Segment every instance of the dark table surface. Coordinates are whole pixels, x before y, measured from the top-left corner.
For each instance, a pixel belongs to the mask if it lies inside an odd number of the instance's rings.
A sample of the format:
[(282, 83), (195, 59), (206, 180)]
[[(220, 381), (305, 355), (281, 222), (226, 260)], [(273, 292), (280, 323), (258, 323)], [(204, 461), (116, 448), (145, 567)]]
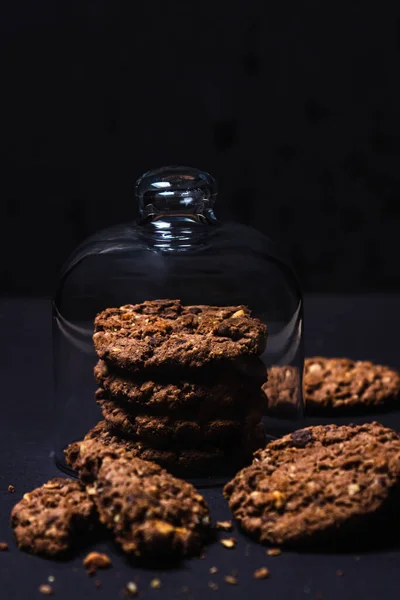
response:
[[(124, 556), (108, 541), (90, 547), (105, 552), (112, 558), (114, 567), (97, 575), (102, 585), (96, 590), (94, 580), (86, 575), (81, 562), (88, 549), (83, 550), (73, 560), (62, 562), (46, 560), (20, 552), (15, 545), (9, 523), (10, 510), (23, 494), (59, 474), (51, 458), (51, 324), (50, 303), (48, 299), (0, 299), (1, 374), (0, 449), (0, 540), (9, 542), (9, 552), (0, 552), (0, 600), (6, 600), (42, 597), (37, 588), (51, 575), (55, 577), (54, 597), (67, 600), (119, 598), (126, 582), (137, 581), (142, 598), (194, 599), (220, 597), (241, 598), (246, 595), (257, 598), (347, 600), (361, 598), (368, 600), (398, 598), (400, 593), (400, 547), (383, 545), (378, 549), (365, 548), (361, 551), (337, 554), (312, 552), (300, 553), (286, 551), (276, 557), (268, 557), (264, 548), (250, 541), (235, 528), (233, 535), (239, 540), (236, 549), (229, 550), (216, 543), (208, 548), (204, 559), (193, 559), (172, 570), (145, 570), (129, 564)], [(371, 360), (400, 368), (400, 354), (398, 343), (400, 336), (400, 296), (314, 296), (306, 298), (305, 308), (306, 338), (306, 355), (338, 355)], [(203, 490), (215, 520), (230, 519), (230, 513), (219, 488)], [(400, 431), (400, 411), (378, 416), (381, 422)], [(252, 578), (253, 570), (266, 565), (271, 572), (270, 579), (258, 581)], [(238, 574), (238, 586), (225, 584), (223, 578), (235, 570)], [(161, 589), (150, 589), (150, 582), (155, 576), (161, 580)], [(210, 581), (216, 582), (220, 588), (215, 592), (207, 586)], [(220, 571), (215, 575), (209, 575), (209, 568), (216, 565)], [(15, 485), (15, 494), (10, 494), (7, 490), (9, 484)], [(186, 585), (190, 591), (181, 590)]]

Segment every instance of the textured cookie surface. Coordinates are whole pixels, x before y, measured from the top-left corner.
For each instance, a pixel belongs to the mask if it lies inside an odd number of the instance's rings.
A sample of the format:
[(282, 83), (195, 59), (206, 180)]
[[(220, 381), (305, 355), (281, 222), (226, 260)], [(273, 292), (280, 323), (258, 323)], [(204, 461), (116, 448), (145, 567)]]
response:
[(115, 459), (128, 455), (128, 457), (140, 456), (140, 451), (142, 447), (142, 443), (131, 440), (125, 440), (112, 434), (109, 430), (105, 421), (100, 421), (96, 426), (87, 433), (83, 440), (71, 443), (65, 450), (66, 462), (70, 466), (78, 473), (82, 482), (89, 483), (95, 480), (99, 469), (104, 458), (108, 456)]
[(55, 556), (66, 552), (76, 543), (78, 534), (81, 534), (90, 529), (95, 517), (95, 509), (92, 501), (87, 495), (81, 484), (75, 480), (59, 478), (54, 478), (42, 486), (24, 495), (23, 499), (14, 506), (11, 515), (11, 522), (17, 542), (19, 548), (37, 554), (48, 556)]
[(253, 464), (239, 472), (224, 488), (224, 494), (235, 517), (246, 532), (262, 542), (280, 545), (303, 545), (328, 541), (337, 534), (343, 535), (353, 531), (358, 525), (368, 527), (368, 518), (398, 499), (400, 479), (400, 439), (397, 433), (377, 423), (338, 427), (334, 425), (310, 427), (293, 433), (271, 443), (264, 449), (257, 452)]
[(66, 451), (66, 459), (68, 464), (79, 473), (80, 479), (86, 483), (91, 482), (95, 479), (103, 459), (107, 456), (113, 458), (124, 457), (137, 457), (157, 463), (172, 473), (185, 476), (208, 476), (226, 472), (230, 472), (250, 462), (254, 451), (264, 446), (265, 442), (265, 435), (263, 425), (257, 426), (240, 440), (225, 447), (218, 447), (208, 446), (195, 449), (187, 449), (183, 448), (171, 450), (153, 448), (141, 442), (121, 438), (109, 430), (105, 421), (101, 421), (86, 435), (83, 441), (71, 444)]
[(121, 458), (115, 459), (104, 457), (93, 486), (88, 488), (88, 492), (93, 498), (98, 510), (101, 522), (112, 530), (117, 541), (125, 552), (144, 558), (155, 558), (161, 556), (169, 558), (178, 558), (199, 552), (211, 533), (211, 520), (208, 507), (204, 499), (191, 484), (177, 479), (157, 465), (137, 458)]
[(190, 413), (197, 415), (201, 418), (218, 414), (220, 418), (235, 416), (252, 407), (263, 409), (263, 396), (260, 389), (261, 381), (257, 378), (247, 377), (234, 370), (224, 371), (220, 374), (216, 374), (213, 380), (200, 381), (192, 380), (178, 380), (172, 383), (168, 381), (140, 380), (127, 377), (123, 372), (111, 370), (104, 361), (100, 360), (94, 370), (96, 382), (121, 404), (128, 405), (131, 412), (145, 412), (149, 414), (170, 414), (179, 411), (180, 415)]
[(122, 435), (136, 438), (155, 447), (171, 447), (178, 444), (193, 447), (201, 443), (218, 443), (224, 440), (239, 436), (244, 428), (260, 422), (261, 417), (260, 413), (254, 412), (247, 415), (240, 421), (238, 416), (235, 420), (222, 419), (204, 420), (193, 420), (193, 417), (185, 419), (181, 417), (141, 415), (132, 414), (129, 409), (107, 398), (102, 390), (98, 390), (96, 396), (104, 418), (110, 428), (120, 431)]
[(355, 361), (345, 358), (332, 358), (314, 357), (305, 360), (304, 381), (304, 390), (306, 405), (309, 412), (313, 413), (357, 409), (370, 409), (394, 405), (400, 400), (400, 376), (399, 372), (391, 368), (366, 361)]
[(137, 372), (144, 369), (196, 368), (215, 363), (229, 362), (244, 356), (258, 355), (263, 352), (266, 342), (266, 327), (260, 320), (251, 317), (250, 310), (244, 306), (228, 307), (198, 306), (184, 306), (177, 300), (157, 300), (135, 305), (126, 305), (119, 308), (109, 308), (98, 314), (95, 320), (94, 346), (98, 355), (121, 368)]

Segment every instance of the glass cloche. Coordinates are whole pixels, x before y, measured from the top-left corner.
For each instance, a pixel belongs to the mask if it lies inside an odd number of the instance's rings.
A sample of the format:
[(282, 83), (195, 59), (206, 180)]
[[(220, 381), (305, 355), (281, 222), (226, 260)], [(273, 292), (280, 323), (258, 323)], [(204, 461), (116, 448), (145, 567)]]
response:
[[(136, 183), (135, 192), (140, 219), (104, 230), (92, 236), (77, 248), (62, 270), (53, 302), (55, 398), (56, 422), (55, 456), (58, 467), (68, 472), (63, 451), (69, 443), (81, 439), (99, 422), (106, 423), (112, 435), (116, 434), (113, 426), (123, 423), (121, 435), (135, 443), (143, 458), (170, 455), (181, 461), (199, 460), (198, 454), (211, 460), (220, 439), (208, 422), (220, 418), (216, 406), (223, 395), (226, 410), (221, 435), (229, 433), (236, 422), (229, 410), (227, 398), (234, 404), (240, 395), (242, 404), (251, 404), (249, 389), (255, 390), (265, 400), (262, 425), (268, 435), (277, 435), (296, 427), (294, 421), (302, 417), (303, 329), (302, 295), (293, 269), (269, 239), (255, 229), (236, 223), (220, 223), (216, 215), (217, 186), (212, 176), (195, 168), (172, 166), (146, 172)], [(95, 315), (109, 308), (124, 307), (115, 313), (131, 324), (136, 310), (150, 312), (142, 303), (165, 299), (195, 320), (202, 309), (178, 308), (208, 305), (218, 308), (215, 318), (247, 319), (247, 309), (267, 326), (267, 344), (259, 348), (258, 356), (236, 370), (234, 362), (223, 365), (223, 374), (201, 369), (168, 374), (157, 370), (131, 371), (95, 351), (93, 336)], [(138, 409), (133, 400), (158, 393), (157, 398), (172, 400), (164, 390), (171, 390), (181, 398), (205, 398), (212, 408), (205, 422), (195, 423), (206, 417), (187, 416), (184, 401), (171, 413), (161, 411), (161, 417), (153, 407)], [(153, 423), (161, 424), (157, 431), (171, 431), (171, 442), (154, 434)], [(125, 327), (118, 325), (109, 335), (130, 335)], [(231, 439), (231, 454), (239, 444), (234, 434)], [(153, 454), (142, 450), (147, 444), (154, 449)], [(186, 426), (177, 430), (176, 421)], [(237, 307), (226, 313), (224, 307)], [(247, 436), (254, 439), (254, 429)], [(206, 460), (204, 476), (208, 476)], [(110, 412), (110, 400), (115, 401)], [(140, 305), (140, 310), (129, 306)]]

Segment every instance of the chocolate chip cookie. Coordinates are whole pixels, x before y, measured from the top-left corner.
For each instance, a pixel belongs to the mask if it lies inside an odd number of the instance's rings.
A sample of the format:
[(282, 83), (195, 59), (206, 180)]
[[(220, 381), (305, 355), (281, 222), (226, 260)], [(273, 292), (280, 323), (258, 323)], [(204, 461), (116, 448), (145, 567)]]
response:
[(329, 541), (338, 536), (358, 535), (357, 527), (365, 526), (367, 531), (370, 523), (389, 506), (398, 502), (400, 486), (400, 438), (397, 433), (376, 423), (362, 425), (338, 426), (334, 425), (310, 427), (288, 435), (271, 443), (256, 453), (253, 464), (239, 472), (224, 488), (224, 494), (235, 517), (246, 532), (261, 542), (279, 545), (299, 546)]
[(311, 414), (347, 411), (365, 411), (396, 406), (400, 403), (400, 373), (395, 369), (365, 361), (355, 361), (345, 358), (332, 358), (314, 357), (305, 360), (304, 381), (304, 392), (307, 410)]
[(168, 370), (201, 367), (232, 362), (246, 356), (256, 356), (262, 353), (266, 344), (266, 327), (259, 319), (252, 317), (249, 309), (244, 306), (226, 307), (204, 306), (184, 306), (177, 300), (154, 300), (135, 305), (126, 305), (119, 308), (109, 308), (98, 314), (95, 320), (94, 346), (99, 357), (120, 368), (136, 372), (146, 369)]
[(75, 480), (59, 478), (54, 478), (42, 486), (24, 495), (21, 501), (14, 506), (11, 515), (11, 521), (18, 547), (23, 550), (36, 554), (48, 556), (55, 556), (64, 553), (77, 543), (80, 536), (89, 530), (95, 521), (95, 510), (93, 502), (87, 495), (82, 485)]
[(124, 436), (132, 437), (149, 444), (154, 447), (172, 447), (178, 445), (184, 445), (192, 447), (201, 443), (218, 443), (234, 437), (238, 437), (243, 429), (259, 422), (261, 418), (260, 413), (254, 412), (247, 415), (241, 420), (232, 420), (216, 418), (212, 420), (193, 420), (193, 416), (186, 419), (180, 417), (143, 415), (130, 412), (125, 406), (117, 404), (115, 401), (108, 399), (103, 389), (96, 393), (97, 402), (100, 406), (103, 416), (109, 427), (119, 432)]
[(177, 413), (207, 418), (217, 415), (221, 418), (237, 417), (250, 408), (265, 409), (265, 399), (260, 389), (261, 381), (247, 377), (234, 370), (214, 374), (214, 378), (208, 378), (204, 381), (183, 379), (172, 382), (160, 379), (155, 380), (151, 379), (145, 380), (129, 377), (123, 372), (111, 369), (104, 361), (100, 360), (95, 367), (94, 372), (96, 382), (114, 399), (133, 413), (147, 412), (147, 414), (162, 415)]
[(198, 553), (211, 534), (211, 520), (208, 507), (204, 499), (192, 485), (182, 480), (177, 479), (159, 466), (137, 458), (112, 458), (108, 455), (103, 460), (98, 472), (96, 481), (88, 488), (88, 492), (95, 503), (102, 523), (112, 530), (116, 540), (125, 552), (144, 559), (163, 557), (170, 559), (178, 559), (184, 556)]
[(254, 452), (265, 445), (265, 437), (264, 428), (262, 424), (249, 431), (238, 440), (221, 447), (207, 445), (194, 449), (179, 448), (171, 449), (159, 449), (148, 446), (142, 442), (121, 438), (109, 430), (105, 421), (101, 421), (85, 436), (84, 440), (70, 444), (65, 452), (67, 463), (78, 472), (81, 480), (85, 483), (89, 483), (95, 480), (104, 457), (118, 458), (122, 456), (137, 457), (159, 464), (175, 475), (188, 476), (207, 476), (231, 473), (251, 461)]

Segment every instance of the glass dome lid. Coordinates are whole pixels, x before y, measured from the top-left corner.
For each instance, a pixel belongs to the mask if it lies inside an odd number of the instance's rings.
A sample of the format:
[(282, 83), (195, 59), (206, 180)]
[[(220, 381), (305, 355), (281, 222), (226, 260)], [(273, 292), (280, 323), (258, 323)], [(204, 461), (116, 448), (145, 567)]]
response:
[(275, 244), (259, 231), (237, 223), (220, 223), (215, 213), (218, 186), (211, 175), (192, 167), (172, 166), (148, 171), (136, 181), (135, 192), (139, 213), (138, 219), (96, 233), (77, 248), (63, 268), (53, 300), (55, 397), (56, 415), (56, 461), (61, 468), (65, 468), (63, 449), (73, 441), (82, 438), (102, 417), (99, 407), (93, 399), (96, 387), (92, 371), (98, 360), (93, 344), (94, 320), (98, 313), (108, 308), (139, 304), (151, 300), (163, 299), (180, 300), (182, 305), (241, 306), (249, 307), (253, 315), (268, 326), (267, 346), (259, 358), (271, 374), (270, 382), (279, 381), (279, 394), (271, 388), (267, 393), (268, 415), (263, 421), (269, 433), (285, 431), (291, 426), (284, 420), (302, 417), (303, 323), (302, 295), (295, 274), (287, 259), (279, 253)]

